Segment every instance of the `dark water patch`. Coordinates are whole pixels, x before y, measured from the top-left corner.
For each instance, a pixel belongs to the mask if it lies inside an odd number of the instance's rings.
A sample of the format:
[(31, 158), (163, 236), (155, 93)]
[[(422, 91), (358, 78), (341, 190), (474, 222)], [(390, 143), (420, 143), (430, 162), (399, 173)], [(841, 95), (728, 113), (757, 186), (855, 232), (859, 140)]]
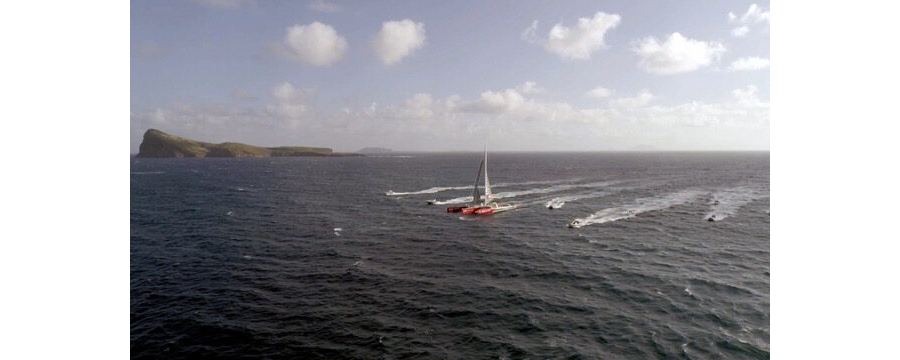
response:
[[(491, 182), (542, 182), (505, 187), (502, 191), (525, 191), (562, 184), (611, 184), (595, 188), (555, 187), (552, 193), (523, 194), (508, 200), (530, 204), (512, 212), (465, 221), (439, 207), (424, 205), (426, 195), (384, 196), (386, 190), (469, 184), (479, 158), (472, 154), (418, 154), (412, 158), (256, 159), (139, 159), (131, 164), (131, 345), (133, 358), (357, 359), (386, 358), (769, 358), (769, 242), (768, 153), (578, 154), (492, 154)], [(698, 191), (696, 198), (615, 221), (571, 230), (565, 225), (573, 219), (603, 210), (686, 191)], [(747, 187), (754, 189), (753, 199), (722, 210), (729, 217), (712, 223), (704, 220), (714, 194), (733, 194), (739, 203)], [(578, 199), (552, 211), (543, 207), (544, 198), (575, 195), (604, 190), (604, 196)], [(470, 190), (441, 190), (441, 197), (467, 196)]]

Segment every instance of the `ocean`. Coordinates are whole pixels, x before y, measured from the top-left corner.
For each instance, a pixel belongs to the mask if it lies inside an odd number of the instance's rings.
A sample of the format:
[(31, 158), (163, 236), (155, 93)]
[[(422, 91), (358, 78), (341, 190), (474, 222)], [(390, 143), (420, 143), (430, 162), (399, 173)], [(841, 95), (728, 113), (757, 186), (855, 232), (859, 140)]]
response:
[[(770, 283), (769, 152), (625, 152), (621, 153), (489, 153), (488, 171), (497, 200), (521, 205), (517, 210), (486, 216), (465, 216), (444, 210), (470, 196), (482, 153), (392, 153), (359, 157), (148, 159), (131, 157), (130, 296), (131, 358), (352, 359), (469, 359), (768, 358), (770, 354)], [(566, 226), (579, 218), (578, 228)], [(434, 198), (440, 205), (425, 205)]]

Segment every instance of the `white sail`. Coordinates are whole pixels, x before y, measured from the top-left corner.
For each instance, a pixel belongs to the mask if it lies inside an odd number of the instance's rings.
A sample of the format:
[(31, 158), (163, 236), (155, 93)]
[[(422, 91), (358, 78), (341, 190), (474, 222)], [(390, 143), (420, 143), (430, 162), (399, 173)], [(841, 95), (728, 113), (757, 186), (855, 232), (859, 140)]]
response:
[(487, 169), (487, 153), (485, 148), (483, 164), (484, 162), (485, 193), (485, 199), (484, 204), (490, 204), (493, 200), (494, 197), (491, 189)]

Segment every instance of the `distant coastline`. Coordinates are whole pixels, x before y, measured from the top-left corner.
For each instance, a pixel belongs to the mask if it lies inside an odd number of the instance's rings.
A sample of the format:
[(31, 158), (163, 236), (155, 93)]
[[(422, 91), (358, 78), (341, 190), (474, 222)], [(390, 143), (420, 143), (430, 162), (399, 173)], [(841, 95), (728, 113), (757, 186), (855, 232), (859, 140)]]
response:
[(331, 148), (293, 146), (271, 147), (261, 147), (233, 142), (215, 144), (179, 137), (154, 129), (150, 129), (145, 132), (137, 157), (148, 158), (182, 158), (215, 157), (233, 158), (242, 157), (299, 157), (303, 156), (330, 157), (365, 156), (358, 153), (334, 153)]
[(382, 154), (389, 153), (393, 152), (393, 150), (388, 148), (376, 147), (366, 147), (356, 151), (357, 153), (366, 154)]

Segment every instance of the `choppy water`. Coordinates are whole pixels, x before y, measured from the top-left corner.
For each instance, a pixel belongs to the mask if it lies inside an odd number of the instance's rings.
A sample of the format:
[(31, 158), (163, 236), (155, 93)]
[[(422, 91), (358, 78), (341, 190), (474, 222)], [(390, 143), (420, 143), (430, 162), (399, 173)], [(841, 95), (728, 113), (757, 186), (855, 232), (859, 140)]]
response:
[[(133, 358), (450, 358), (769, 358), (769, 153), (649, 153), (491, 154), (489, 171), (499, 198), (524, 205), (520, 210), (484, 217), (464, 217), (444, 212), (445, 206), (425, 206), (425, 199), (450, 200), (469, 196), (480, 154), (406, 154), (402, 157), (227, 159), (131, 159), (131, 352)], [(566, 224), (577, 218), (584, 226), (569, 229)], [(548, 202), (562, 207), (549, 211)], [(415, 194), (386, 196), (387, 192)]]

